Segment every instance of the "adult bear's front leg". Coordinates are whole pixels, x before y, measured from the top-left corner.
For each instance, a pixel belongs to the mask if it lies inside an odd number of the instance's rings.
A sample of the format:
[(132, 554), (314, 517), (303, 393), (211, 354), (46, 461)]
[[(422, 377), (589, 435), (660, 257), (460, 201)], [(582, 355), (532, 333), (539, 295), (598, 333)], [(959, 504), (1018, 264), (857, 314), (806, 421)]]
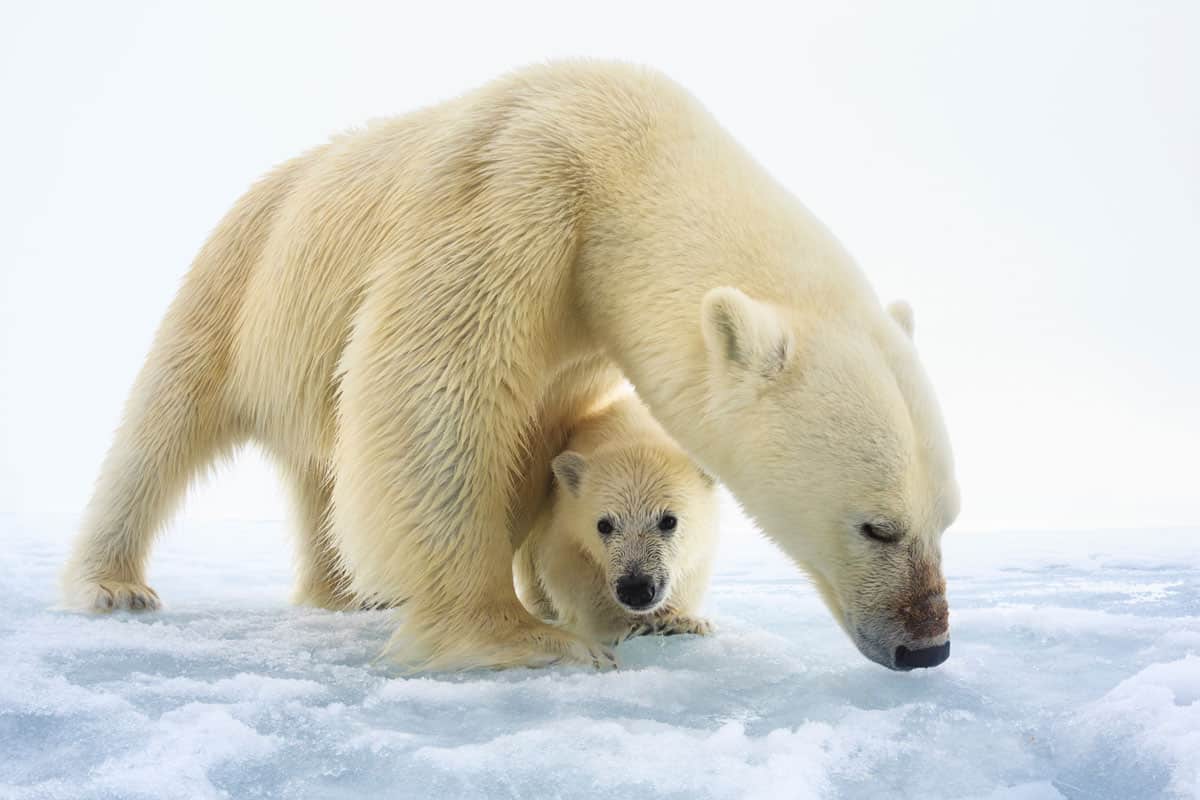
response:
[(495, 375), (497, 363), (484, 352), (432, 345), (444, 331), (396, 329), (398, 314), (381, 315), (368, 304), (361, 309), (345, 353), (338, 406), (339, 434), (336, 447), (332, 532), (349, 574), (351, 591), (362, 598), (403, 597), (402, 624), (387, 649), (396, 659), (420, 669), (455, 669), (576, 663), (604, 668), (615, 664), (608, 649), (536, 620), (519, 602), (513, 586), (511, 544), (507, 525), (512, 473), (521, 456), (521, 437), (529, 415), (512, 394), (513, 375)]

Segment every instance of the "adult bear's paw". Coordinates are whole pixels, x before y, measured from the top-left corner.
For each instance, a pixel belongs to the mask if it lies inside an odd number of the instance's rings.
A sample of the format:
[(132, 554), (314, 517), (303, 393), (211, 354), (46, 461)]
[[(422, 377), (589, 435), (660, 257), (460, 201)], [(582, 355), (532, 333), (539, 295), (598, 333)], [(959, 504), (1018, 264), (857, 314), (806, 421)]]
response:
[(522, 666), (536, 668), (558, 665), (573, 665), (591, 667), (602, 672), (617, 668), (617, 661), (612, 651), (600, 643), (583, 639), (560, 628), (540, 623), (523, 631), (516, 641), (506, 648), (508, 652), (503, 666)]
[(102, 613), (124, 610), (139, 612), (144, 611), (154, 611), (163, 607), (160, 598), (152, 588), (142, 583), (135, 582), (102, 580), (104, 581), (82, 581), (73, 586), (71, 591), (72, 607), (87, 611)]
[(423, 618), (420, 606), (411, 607), (407, 603), (400, 608), (401, 624), (385, 651), (388, 656), (414, 673), (484, 669), (502, 669), (518, 667), (541, 668), (556, 665), (569, 665), (589, 667), (602, 671), (617, 668), (616, 660), (609, 648), (575, 635), (564, 628), (537, 621), (520, 606), (506, 613), (492, 608), (456, 617)]

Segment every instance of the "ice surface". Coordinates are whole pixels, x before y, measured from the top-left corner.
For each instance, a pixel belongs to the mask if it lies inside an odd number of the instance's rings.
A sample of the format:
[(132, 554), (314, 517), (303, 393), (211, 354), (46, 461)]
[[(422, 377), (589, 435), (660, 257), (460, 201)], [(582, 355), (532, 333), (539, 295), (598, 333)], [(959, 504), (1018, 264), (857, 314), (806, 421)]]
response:
[(952, 608), (953, 655), (940, 669), (898, 674), (868, 663), (851, 647), (800, 574), (729, 511), (708, 611), (721, 627), (715, 638), (640, 639), (618, 649), (623, 669), (606, 675), (567, 669), (404, 678), (373, 659), (389, 633), (389, 612), (333, 613), (289, 607), (290, 559), (283, 523), (194, 525), (170, 532), (154, 555), (150, 579), (168, 605), (159, 615), (88, 617), (54, 610), (57, 572), (75, 525), (72, 519), (0, 517), (0, 798), (478, 797), (563, 798), (606, 797), (734, 798), (893, 797), (1002, 799), (1200, 797), (1200, 532), (948, 534), (944, 545)]

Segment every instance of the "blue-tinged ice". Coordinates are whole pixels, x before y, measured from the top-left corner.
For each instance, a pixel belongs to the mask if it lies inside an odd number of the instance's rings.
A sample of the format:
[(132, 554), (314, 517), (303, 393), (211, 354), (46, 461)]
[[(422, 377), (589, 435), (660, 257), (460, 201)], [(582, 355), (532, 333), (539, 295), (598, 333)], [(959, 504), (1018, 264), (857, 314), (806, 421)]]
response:
[(1200, 797), (1200, 532), (1193, 530), (1080, 533), (948, 534), (943, 544), (952, 606), (953, 656), (939, 669), (893, 674), (858, 656), (799, 572), (727, 507), (722, 551), (706, 610), (721, 628), (713, 638), (640, 639), (617, 650), (623, 668), (607, 675), (567, 669), (404, 678), (374, 659), (390, 632), (389, 612), (332, 613), (289, 606), (290, 558), (284, 523), (186, 525), (168, 535), (153, 556), (150, 579), (168, 607), (156, 615), (91, 617), (55, 610), (57, 574), (75, 527), (69, 518), (0, 516), (0, 798), (492, 798), (979, 798), (1000, 799)]

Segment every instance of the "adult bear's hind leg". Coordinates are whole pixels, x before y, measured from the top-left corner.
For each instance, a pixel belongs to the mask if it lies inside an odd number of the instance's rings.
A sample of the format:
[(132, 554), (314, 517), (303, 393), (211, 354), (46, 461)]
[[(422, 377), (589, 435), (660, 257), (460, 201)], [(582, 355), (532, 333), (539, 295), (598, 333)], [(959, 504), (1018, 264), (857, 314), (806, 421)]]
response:
[(169, 314), (127, 400), (123, 421), (106, 457), (62, 580), (66, 605), (83, 610), (103, 612), (118, 610), (148, 611), (161, 607), (158, 594), (146, 583), (146, 562), (155, 536), (169, 518), (194, 476), (238, 441), (218, 396), (219, 376), (204, 338), (186, 327), (177, 313)]
[(292, 600), (297, 603), (335, 610), (354, 608), (358, 606), (348, 588), (348, 582), (342, 571), (335, 546), (331, 538), (331, 510), (332, 478), (324, 464), (309, 463), (290, 466), (286, 470), (295, 508), (297, 581)]

